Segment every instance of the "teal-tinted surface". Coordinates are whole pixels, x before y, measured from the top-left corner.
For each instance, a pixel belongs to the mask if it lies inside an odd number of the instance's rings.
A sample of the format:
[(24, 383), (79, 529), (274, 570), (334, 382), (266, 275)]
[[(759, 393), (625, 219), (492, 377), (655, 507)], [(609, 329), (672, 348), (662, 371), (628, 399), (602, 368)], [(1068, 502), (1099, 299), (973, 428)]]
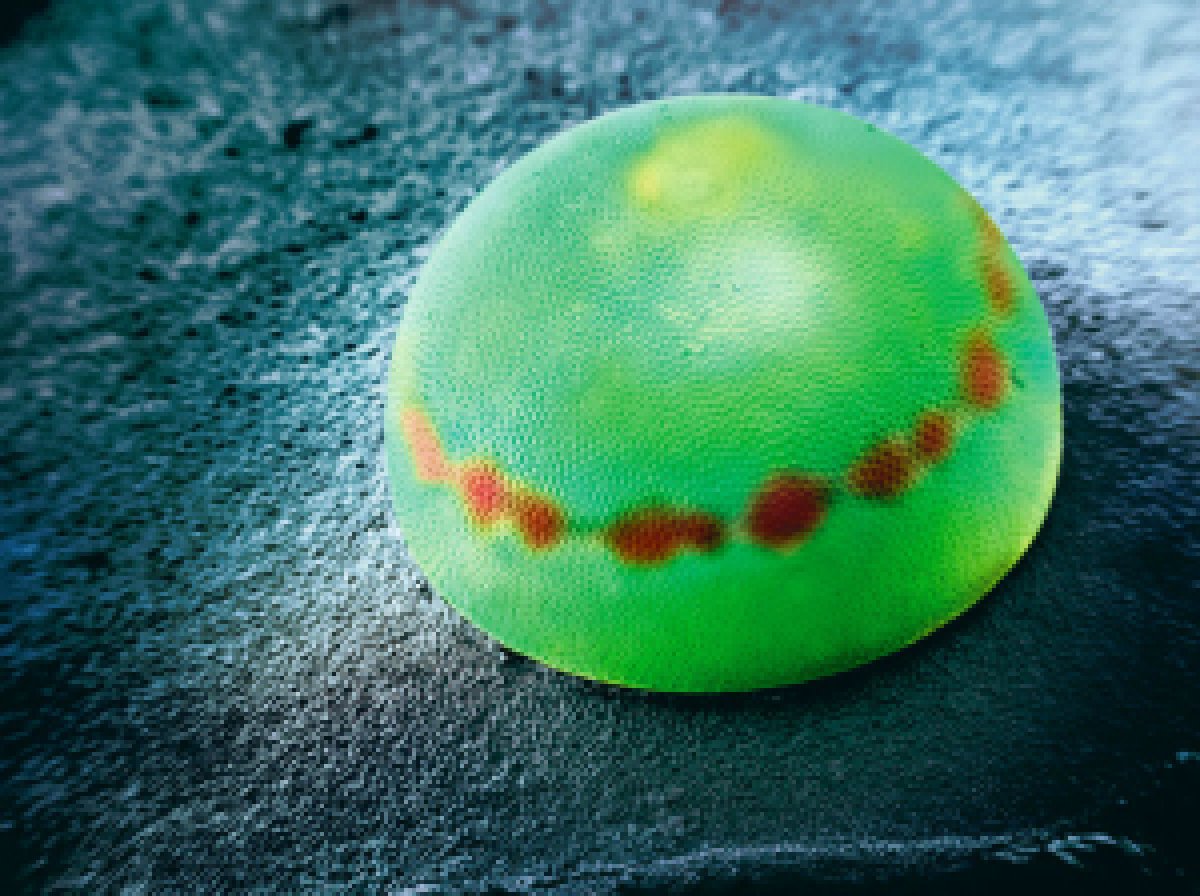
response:
[[(0, 52), (0, 703), (0, 874), (10, 893), (594, 893), (833, 893), (1194, 892), (1200, 638), (1196, 386), (1200, 278), (1194, 3), (949, 4), (613, 3), (61, 0)], [(391, 499), (382, 438), (388, 366), (413, 279), (439, 235), (499, 171), (568, 126), (648, 98), (720, 90), (796, 97), (870, 120), (935, 160), (990, 211), (1030, 275), (1055, 335), (1063, 386), (1064, 450), (1060, 482), (1045, 526), (1017, 566), (961, 620), (888, 659), (798, 687), (716, 698), (664, 697), (604, 687), (507, 655), (414, 574)]]

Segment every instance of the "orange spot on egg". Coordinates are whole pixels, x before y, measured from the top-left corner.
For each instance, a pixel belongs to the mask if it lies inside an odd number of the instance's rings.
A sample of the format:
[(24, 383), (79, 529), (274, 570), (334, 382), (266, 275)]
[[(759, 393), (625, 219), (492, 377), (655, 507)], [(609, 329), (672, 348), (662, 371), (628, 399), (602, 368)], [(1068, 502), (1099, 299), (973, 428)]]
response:
[(1012, 276), (1000, 259), (996, 255), (989, 253), (984, 258), (982, 266), (985, 291), (991, 308), (997, 313), (1003, 315), (1009, 314), (1015, 309), (1016, 299), (1016, 285)]
[(995, 249), (1003, 245), (1005, 241), (1003, 234), (992, 218), (984, 212), (982, 224), (985, 244), (991, 249)]
[(1008, 386), (1008, 363), (989, 335), (981, 331), (972, 334), (968, 341), (961, 363), (962, 386), (966, 398), (973, 405), (984, 410), (996, 407), (1005, 397)]
[(707, 552), (714, 550), (724, 541), (725, 533), (724, 527), (721, 521), (708, 514), (697, 512), (692, 512), (683, 515), (678, 520), (678, 529), (681, 539), (695, 550)]
[(604, 535), (606, 542), (626, 563), (648, 566), (663, 564), (684, 548), (706, 551), (714, 550), (724, 540), (724, 528), (721, 522), (708, 514), (692, 511), (681, 512), (663, 508), (645, 508), (626, 515), (611, 526)]
[(637, 565), (658, 565), (669, 559), (680, 547), (670, 524), (670, 520), (660, 512), (647, 510), (637, 512), (615, 523), (606, 534), (606, 539), (611, 548), (626, 562)]
[(565, 534), (566, 522), (564, 514), (559, 507), (546, 497), (530, 493), (519, 493), (512, 498), (511, 509), (512, 518), (525, 543), (533, 549), (538, 550), (549, 548), (559, 541)]
[(403, 434), (412, 454), (414, 466), (418, 477), (429, 482), (443, 482), (451, 476), (451, 468), (434, 427), (426, 414), (417, 408), (409, 407), (402, 410), (400, 422)]
[(975, 223), (982, 231), (984, 245), (989, 250), (995, 250), (1004, 245), (1004, 236), (994, 221), (979, 202), (972, 196), (966, 194), (969, 207)]
[(497, 522), (506, 510), (507, 491), (503, 477), (491, 462), (483, 460), (466, 461), (459, 473), (459, 486), (463, 499), (476, 523), (487, 525)]
[(823, 480), (804, 474), (778, 474), (770, 479), (753, 500), (747, 519), (747, 529), (756, 541), (771, 547), (784, 547), (793, 545), (804, 539), (819, 525), (827, 510), (829, 490)]
[(889, 498), (899, 495), (912, 483), (916, 470), (914, 458), (907, 444), (899, 438), (889, 438), (873, 446), (852, 466), (848, 474), (848, 487), (857, 495), (870, 498)]
[(953, 422), (946, 413), (939, 411), (926, 411), (921, 414), (915, 426), (912, 442), (917, 455), (926, 463), (935, 463), (945, 458), (950, 450), (953, 438)]

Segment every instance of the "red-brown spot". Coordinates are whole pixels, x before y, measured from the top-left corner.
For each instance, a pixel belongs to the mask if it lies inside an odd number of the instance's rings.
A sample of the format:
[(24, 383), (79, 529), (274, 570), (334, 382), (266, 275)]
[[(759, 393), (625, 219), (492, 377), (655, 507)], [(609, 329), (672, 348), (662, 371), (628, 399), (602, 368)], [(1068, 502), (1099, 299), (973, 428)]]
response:
[(747, 519), (747, 528), (753, 538), (760, 543), (773, 547), (790, 546), (804, 539), (819, 525), (827, 510), (829, 493), (827, 485), (818, 478), (802, 474), (778, 474), (768, 481), (753, 500)]
[(511, 504), (512, 517), (525, 543), (534, 550), (541, 550), (551, 547), (563, 537), (565, 530), (565, 518), (561, 510), (550, 500), (542, 496), (529, 493), (522, 493), (513, 497)]
[(1012, 276), (999, 257), (989, 252), (984, 257), (982, 266), (985, 291), (990, 305), (995, 312), (1002, 315), (1010, 314), (1014, 310), (1016, 302), (1016, 285)]
[(851, 468), (848, 474), (848, 486), (858, 496), (872, 498), (889, 498), (900, 494), (912, 483), (916, 470), (913, 456), (907, 444), (899, 438), (891, 438), (878, 443), (866, 452)]
[(720, 521), (707, 514), (693, 511), (680, 512), (664, 508), (645, 508), (631, 513), (620, 519), (609, 528), (604, 537), (608, 544), (625, 562), (636, 565), (657, 565), (665, 562), (681, 550), (688, 547), (703, 551), (711, 551), (720, 545), (724, 537), (724, 529)]
[(986, 333), (976, 332), (968, 341), (961, 365), (961, 374), (964, 393), (968, 401), (978, 408), (989, 409), (996, 407), (1004, 398), (1008, 388), (1008, 366), (1005, 358)]
[(721, 521), (708, 514), (697, 512), (691, 512), (680, 517), (678, 521), (678, 528), (681, 538), (696, 550), (707, 552), (715, 550), (723, 542), (725, 534), (724, 527)]
[(451, 468), (443, 450), (438, 436), (431, 422), (423, 412), (410, 406), (401, 412), (401, 428), (412, 455), (415, 469), (418, 477), (431, 482), (441, 482), (450, 478)]
[(637, 565), (656, 565), (665, 562), (679, 549), (679, 543), (668, 516), (661, 511), (643, 509), (618, 521), (606, 532), (606, 539), (613, 550), (626, 562)]
[(915, 425), (912, 443), (917, 454), (925, 463), (936, 463), (945, 458), (950, 450), (953, 437), (953, 422), (946, 413), (939, 411), (925, 411), (919, 417)]
[(989, 250), (994, 250), (1002, 246), (1005, 241), (1003, 235), (994, 221), (978, 201), (968, 194), (969, 207), (976, 224), (983, 232), (983, 239), (985, 247)]
[(459, 472), (459, 484), (463, 499), (476, 522), (483, 525), (494, 523), (502, 516), (506, 508), (507, 491), (502, 475), (489, 461), (467, 461)]

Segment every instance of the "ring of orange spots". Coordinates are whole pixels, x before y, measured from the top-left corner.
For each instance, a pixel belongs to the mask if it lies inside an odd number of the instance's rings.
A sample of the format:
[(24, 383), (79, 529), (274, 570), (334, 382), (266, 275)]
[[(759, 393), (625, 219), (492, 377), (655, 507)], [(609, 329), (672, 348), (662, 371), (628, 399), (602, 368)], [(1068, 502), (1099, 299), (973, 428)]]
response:
[(789, 473), (773, 476), (754, 498), (745, 523), (751, 537), (763, 544), (778, 548), (792, 547), (807, 538), (823, 520), (828, 508), (830, 489), (824, 481), (810, 475)]
[(724, 527), (720, 520), (708, 514), (696, 511), (677, 511), (669, 508), (649, 507), (634, 511), (620, 518), (604, 532), (604, 539), (611, 549), (630, 565), (648, 566), (661, 565), (685, 548), (701, 551), (714, 551), (724, 540)]
[[(510, 482), (494, 462), (473, 458), (455, 465), (447, 455), (429, 417), (418, 408), (407, 407), (400, 414), (401, 430), (410, 447), (417, 477), (429, 483), (453, 483), (473, 521), (486, 528), (508, 518), (531, 550), (547, 550), (566, 537), (567, 519), (564, 510), (547, 497)], [(920, 413), (908, 438), (893, 436), (873, 444), (851, 467), (844, 478), (848, 491), (862, 498), (883, 499), (899, 496), (915, 482), (923, 466), (944, 461), (953, 447), (956, 426), (949, 412), (931, 408)], [(663, 564), (685, 549), (709, 553), (722, 545), (728, 536), (727, 524), (711, 514), (654, 506), (627, 513), (600, 532), (600, 537), (620, 558), (631, 565), (648, 566)], [(828, 481), (803, 473), (774, 474), (751, 500), (744, 524), (752, 540), (779, 551), (793, 547), (806, 539), (825, 519), (833, 489)], [(986, 330), (979, 328), (970, 334), (959, 360), (961, 394), (972, 407), (991, 411), (1004, 400), (1010, 385), (1009, 363)], [(1004, 238), (997, 226), (973, 197), (967, 196), (970, 212), (982, 233), (979, 253), (980, 277), (990, 309), (1003, 317), (1016, 309), (1017, 283), (1004, 263)]]
[(980, 329), (970, 335), (962, 358), (960, 371), (964, 396), (971, 405), (988, 411), (999, 405), (1007, 394), (1009, 379), (1008, 363), (989, 335)]
[(431, 421), (422, 411), (409, 406), (401, 413), (401, 428), (412, 451), (414, 465), (418, 477), (428, 482), (453, 484), (472, 521), (482, 527), (491, 527), (506, 519), (512, 520), (527, 546), (539, 551), (552, 546), (565, 536), (566, 520), (564, 512), (548, 498), (526, 489), (513, 488), (499, 468), (492, 460), (472, 458), (455, 465), (446, 456)]

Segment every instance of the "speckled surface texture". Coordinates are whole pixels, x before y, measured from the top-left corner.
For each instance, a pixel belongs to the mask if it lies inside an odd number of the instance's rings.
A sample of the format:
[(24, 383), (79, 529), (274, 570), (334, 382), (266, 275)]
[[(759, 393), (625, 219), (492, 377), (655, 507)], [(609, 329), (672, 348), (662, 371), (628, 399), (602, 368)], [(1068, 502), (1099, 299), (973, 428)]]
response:
[[(31, 18), (0, 52), (0, 794), (0, 865), (16, 892), (321, 892), (454, 893), (777, 892), (1004, 892), (1021, 885), (1190, 893), (1199, 879), (1192, 808), (1200, 785), (1200, 611), (1197, 607), (1200, 331), (1199, 20), (1192, 4), (849, 4), (589, 5), (447, 3), (63, 2)], [(938, 635), (890, 660), (816, 685), (734, 699), (661, 698), (589, 685), (506, 655), (447, 608), (410, 567), (389, 503), (381, 436), (388, 355), (412, 279), (441, 228), (500, 168), (563, 127), (639, 99), (707, 90), (782, 94), (843, 109), (900, 136), (940, 164), (987, 207), (1032, 275), (1055, 334), (1064, 386), (1065, 448), (1059, 494), (1031, 551), (984, 603)]]

